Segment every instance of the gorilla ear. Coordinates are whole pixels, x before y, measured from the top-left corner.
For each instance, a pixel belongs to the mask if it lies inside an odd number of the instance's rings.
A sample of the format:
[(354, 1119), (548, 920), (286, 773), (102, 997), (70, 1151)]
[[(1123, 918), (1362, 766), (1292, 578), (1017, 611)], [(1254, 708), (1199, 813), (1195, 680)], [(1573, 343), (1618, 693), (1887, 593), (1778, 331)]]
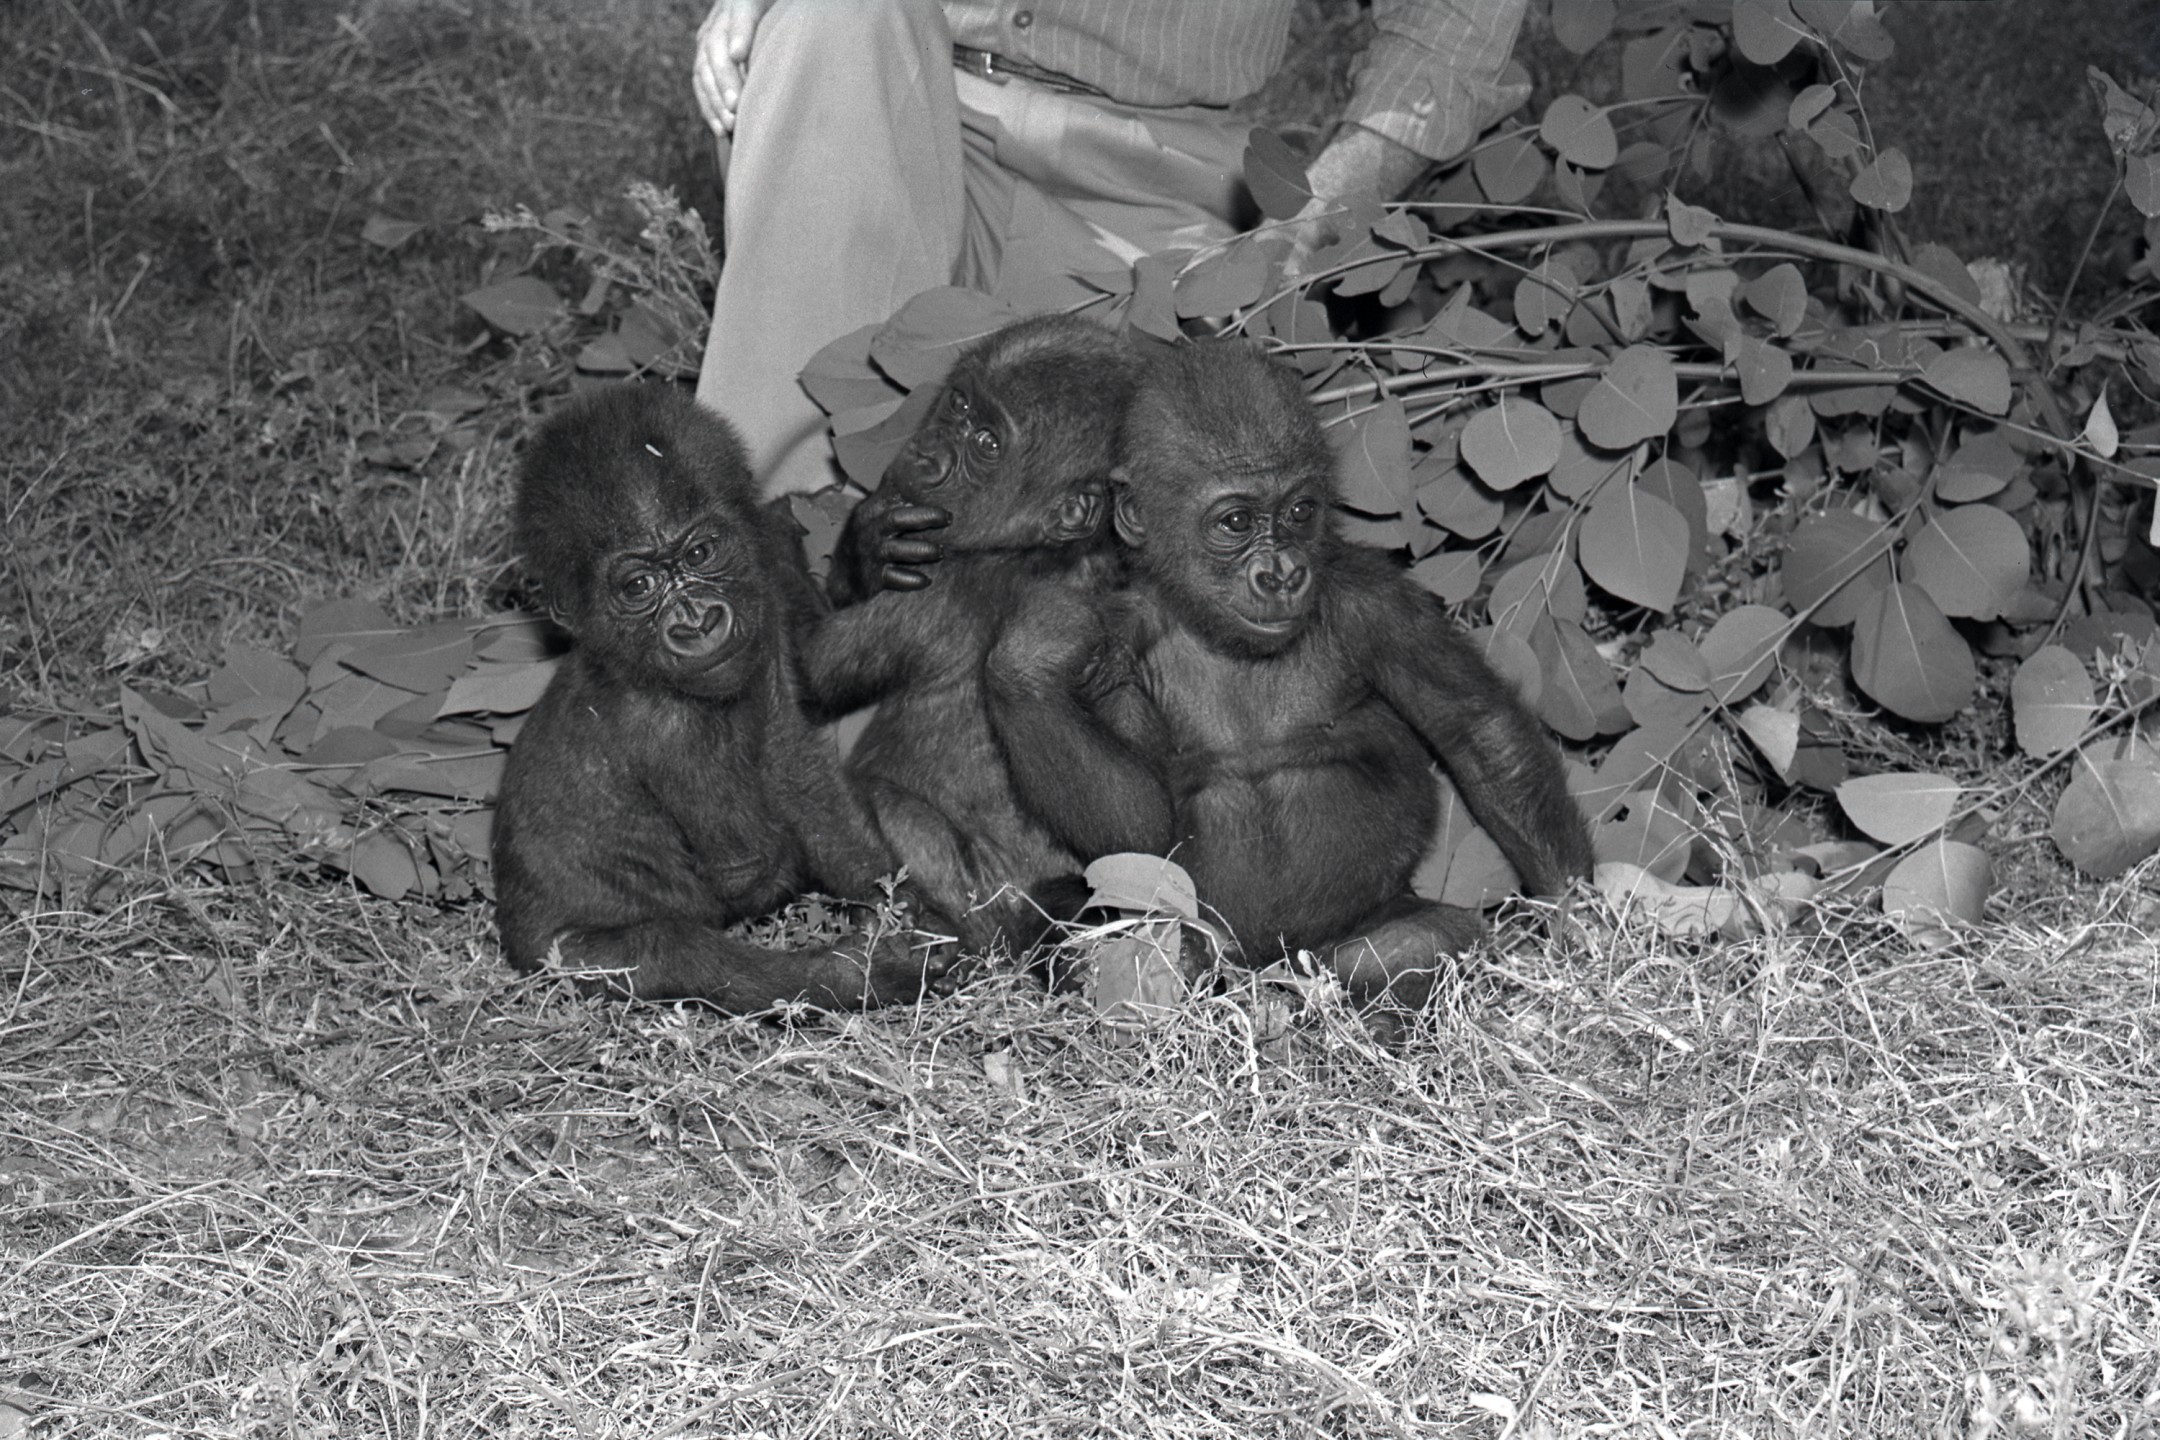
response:
[[(574, 586), (547, 583), (534, 578), (535, 598), (546, 618), (565, 633), (575, 637), (579, 628), (574, 622), (577, 613), (579, 597)], [(532, 574), (528, 563), (527, 574)]]
[(1143, 548), (1145, 543), (1145, 525), (1141, 518), (1135, 492), (1129, 471), (1124, 466), (1116, 466), (1110, 472), (1114, 523), (1118, 535), (1125, 544), (1134, 549)]

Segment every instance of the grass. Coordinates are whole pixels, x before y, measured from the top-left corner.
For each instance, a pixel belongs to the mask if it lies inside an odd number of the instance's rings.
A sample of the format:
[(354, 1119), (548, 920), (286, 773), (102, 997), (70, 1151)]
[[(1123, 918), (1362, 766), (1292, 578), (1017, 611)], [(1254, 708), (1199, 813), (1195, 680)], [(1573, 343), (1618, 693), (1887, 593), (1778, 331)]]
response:
[(1001, 974), (923, 1008), (789, 1026), (587, 1001), (506, 976), (480, 920), (273, 885), (251, 894), (172, 887), (103, 916), (43, 914), (19, 927), (33, 959), (8, 1012), (10, 1111), (0, 1126), (8, 1365), (52, 1435), (1988, 1434), (2148, 1434), (2160, 1369), (2153, 1263), (2160, 1011), (2149, 945), (2112, 913), (2070, 930), (2030, 925), (1951, 953), (1913, 954), (1871, 917), (1835, 913), (1820, 932), (1681, 954), (1623, 926), (1561, 951), (1528, 935), (1470, 965), (1404, 1044), (1383, 1049), (1331, 1001), (1292, 1025), (1238, 993), (1196, 1001), (1134, 1045), (1109, 1044), (1080, 1007)]
[[(299, 868), (265, 867), (245, 883), (153, 876), (95, 912), (20, 903), (0, 923), (0, 1438), (397, 1436), (2138, 1436), (2160, 1432), (2160, 1001), (2149, 871), (2074, 892), (2045, 870), (1957, 947), (1917, 950), (1871, 914), (1832, 907), (1768, 938), (1698, 947), (1595, 912), (1561, 944), (1519, 916), (1471, 958), (1408, 1037), (1382, 1046), (1326, 995), (1292, 1018), (1277, 995), (1202, 996), (1129, 1045), (1004, 970), (920, 1008), (787, 1024), (586, 1001), (501, 966), (486, 908), (381, 903)], [(698, 4), (251, 3), (18, 0), (0, 20), (0, 699), (99, 716), (122, 682), (148, 691), (201, 678), (233, 639), (283, 647), (308, 600), (362, 593), (408, 620), (479, 612), (504, 598), (503, 493), (515, 443), (569, 381), (547, 345), (492, 339), (455, 297), (524, 262), (524, 248), (473, 223), (488, 205), (614, 207), (625, 178), (708, 184), (683, 75)], [(2086, 29), (2023, 30), (2020, 55), (2074, 75)], [(1340, 77), (1308, 65), (1267, 105), (1301, 119)], [(2088, 223), (2066, 163), (2034, 178), (2028, 194)], [(375, 213), (424, 225), (395, 251), (360, 239)], [(2020, 26), (2005, 5), (1937, 24)], [(1927, 109), (1922, 79), (1879, 101)], [(1961, 89), (1932, 122), (1954, 142)]]
[[(522, 241), (485, 234), (476, 223), (488, 203), (620, 208), (625, 175), (709, 182), (686, 89), (687, 6), (650, 3), (594, 11), (511, 3), (468, 16), (450, 5), (377, 3), (339, 20), (317, 6), (210, 0), (160, 7), (36, 0), (0, 16), (9, 123), (0, 158), (11, 197), (0, 216), (0, 450), (10, 594), (2, 666), (39, 697), (84, 703), (119, 678), (174, 682), (200, 676), (232, 639), (265, 644), (286, 635), (307, 599), (364, 592), (406, 620), (470, 608), (501, 583), (507, 447), (566, 376), (552, 355), (497, 343), (455, 297), (527, 255)], [(426, 227), (396, 252), (364, 244), (361, 229), (377, 213)], [(480, 399), (476, 412), (445, 417), (432, 398), (451, 386)], [(386, 465), (373, 442), (420, 441)]]

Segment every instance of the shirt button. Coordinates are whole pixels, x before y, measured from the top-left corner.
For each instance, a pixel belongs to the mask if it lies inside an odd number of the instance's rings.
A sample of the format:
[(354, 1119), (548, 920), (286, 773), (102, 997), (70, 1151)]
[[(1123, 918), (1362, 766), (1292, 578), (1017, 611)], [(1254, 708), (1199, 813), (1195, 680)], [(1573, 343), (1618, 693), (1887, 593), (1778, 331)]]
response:
[(1028, 29), (1032, 25), (1034, 17), (1030, 10), (1021, 10), (1014, 14), (1012, 22), (1015, 28), (1023, 30)]

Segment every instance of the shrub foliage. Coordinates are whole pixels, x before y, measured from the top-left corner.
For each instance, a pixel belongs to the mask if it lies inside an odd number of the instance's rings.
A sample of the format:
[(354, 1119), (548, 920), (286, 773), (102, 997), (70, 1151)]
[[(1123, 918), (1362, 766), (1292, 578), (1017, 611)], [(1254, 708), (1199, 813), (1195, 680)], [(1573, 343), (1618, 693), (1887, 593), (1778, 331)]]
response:
[[(2160, 571), (2148, 518), (2160, 439), (2143, 395), (2160, 381), (2160, 343), (2141, 322), (2150, 270), (2090, 317), (2020, 292), (2014, 270), (1902, 234), (1914, 169), (1869, 123), (1860, 81), (1893, 45), (1870, 5), (1843, 0), (1553, 0), (1554, 35), (1570, 49), (1616, 56), (1618, 97), (1568, 95), (1499, 129), (1408, 204), (1353, 203), (1331, 216), (1332, 240), (1292, 268), (1291, 226), (1312, 201), (1300, 157), (1276, 134), (1254, 131), (1245, 168), (1265, 223), (1237, 239), (1088, 277), (1104, 320), (1164, 340), (1195, 332), (1250, 335), (1296, 362), (1340, 446), (1347, 530), (1401, 555), (1579, 757), (1577, 793), (1596, 823), (1602, 882), (1680, 932), (1741, 929), (1830, 885), (1880, 888), (1885, 906), (1924, 928), (1976, 918), (1992, 883), (1986, 839), (2023, 804), (2051, 805), (2047, 833), (2080, 870), (2109, 878), (2160, 849), (2160, 758), (2136, 724), (2160, 688), (2160, 640), (2147, 597)], [(52, 726), (20, 721), (0, 739), (0, 812), (14, 825), (0, 881), (36, 887), (102, 874), (148, 847), (239, 865), (262, 839), (334, 857), (384, 894), (484, 887), (484, 818), (499, 753), (550, 664), (530, 627), (493, 617), (321, 646), (304, 633), (298, 662), (238, 653), (186, 714), (131, 696), (120, 726), (54, 747)], [(694, 370), (708, 253), (693, 216), (647, 186), (633, 192), (648, 228), (621, 246), (573, 211), (490, 219), (535, 236), (535, 267), (464, 297), (496, 330), (555, 343), (587, 377)], [(1029, 296), (940, 289), (825, 349), (806, 373), (851, 478), (872, 487), (958, 348), (1032, 307)], [(1721, 145), (1779, 146), (1822, 211), (1855, 215), (1836, 240), (1731, 221), (1700, 201)], [(2096, 70), (2091, 84), (2117, 183), (2092, 220), (2128, 202), (2160, 239), (2160, 115)], [(1453, 807), (1419, 887), (1460, 904), (1500, 894), (1508, 878), (1494, 848)], [(1994, 775), (1945, 775), (1883, 758), (1992, 742), (1977, 726), (2006, 700), (2018, 762)], [(828, 550), (845, 498), (798, 501), (813, 556)], [(360, 686), (386, 687), (380, 712), (346, 705)], [(382, 650), (429, 661), (384, 674)], [(407, 238), (371, 221), (373, 244)]]

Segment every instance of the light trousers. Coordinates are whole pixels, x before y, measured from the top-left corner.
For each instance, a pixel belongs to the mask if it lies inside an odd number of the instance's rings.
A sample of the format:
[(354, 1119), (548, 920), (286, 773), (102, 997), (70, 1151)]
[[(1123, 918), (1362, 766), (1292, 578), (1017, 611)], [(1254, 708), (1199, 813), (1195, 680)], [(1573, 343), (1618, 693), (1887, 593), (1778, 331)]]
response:
[(797, 381), (804, 364), (831, 340), (889, 316), (924, 289), (955, 283), (1005, 296), (1025, 312), (1058, 308), (1097, 293), (1072, 276), (1124, 269), (1139, 255), (1226, 239), (1247, 215), (1240, 169), (1248, 124), (1212, 107), (1144, 109), (1068, 94), (1017, 78), (1001, 83), (954, 69), (950, 32), (935, 0), (778, 0), (757, 29), (724, 175), (724, 260), (696, 398), (738, 425), (767, 495), (814, 490), (838, 480), (822, 412)]

